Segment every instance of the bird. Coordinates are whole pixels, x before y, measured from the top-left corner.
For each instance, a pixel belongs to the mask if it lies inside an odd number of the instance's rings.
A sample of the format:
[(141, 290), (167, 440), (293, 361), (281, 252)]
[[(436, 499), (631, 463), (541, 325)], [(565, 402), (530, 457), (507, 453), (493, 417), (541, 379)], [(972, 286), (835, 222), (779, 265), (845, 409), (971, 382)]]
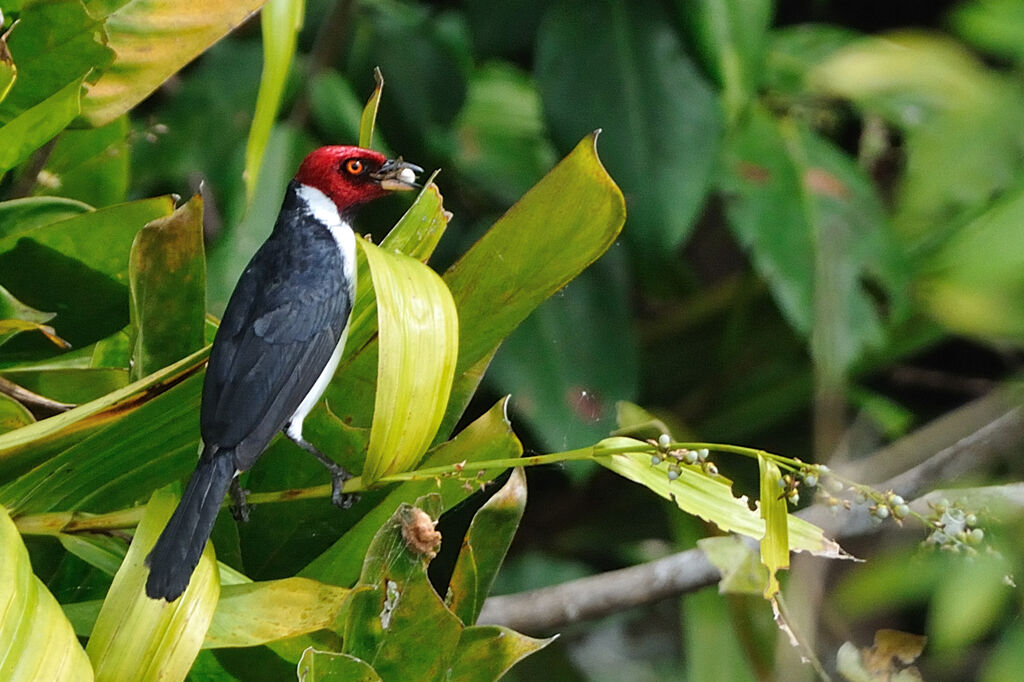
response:
[(239, 474), (250, 469), (279, 431), (326, 466), (332, 477), (332, 502), (342, 508), (350, 506), (354, 496), (342, 494), (342, 486), (351, 474), (303, 438), (303, 422), (331, 380), (342, 355), (356, 289), (356, 245), (352, 222), (360, 206), (393, 192), (416, 189), (419, 166), (356, 146), (325, 146), (312, 151), (302, 162), (288, 188), (271, 234), (244, 269), (230, 298), (213, 342), (204, 379), (200, 412), (201, 453), (180, 501), (144, 563), (150, 568), (144, 589), (149, 598), (173, 602), (185, 591), (205, 546), (226, 493), (231, 490), (236, 520), (246, 520), (245, 492), (238, 483)]

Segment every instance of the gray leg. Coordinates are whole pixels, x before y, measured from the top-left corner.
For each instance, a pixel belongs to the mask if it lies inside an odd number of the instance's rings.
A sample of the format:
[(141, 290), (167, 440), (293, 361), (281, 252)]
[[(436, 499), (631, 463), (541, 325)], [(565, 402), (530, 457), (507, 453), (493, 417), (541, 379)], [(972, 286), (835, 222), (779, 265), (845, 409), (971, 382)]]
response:
[(233, 504), (228, 507), (233, 517), (236, 521), (248, 522), (251, 507), (246, 503), (246, 499), (250, 491), (241, 487), (238, 476), (237, 475), (232, 478), (229, 491)]
[(342, 509), (348, 509), (357, 502), (359, 498), (358, 494), (348, 493), (342, 493), (343, 482), (353, 477), (346, 469), (322, 452), (291, 429), (286, 429), (285, 434), (297, 445), (317, 458), (331, 474), (332, 482), (332, 503)]

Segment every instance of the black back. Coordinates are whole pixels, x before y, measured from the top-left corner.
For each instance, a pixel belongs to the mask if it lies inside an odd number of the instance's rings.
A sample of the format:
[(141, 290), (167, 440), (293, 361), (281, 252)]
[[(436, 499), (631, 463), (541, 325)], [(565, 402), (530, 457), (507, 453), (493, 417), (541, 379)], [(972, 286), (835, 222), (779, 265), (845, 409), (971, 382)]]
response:
[(203, 389), (200, 430), (208, 450), (233, 449), (238, 470), (248, 469), (278, 431), (282, 429), (313, 386), (339, 342), (353, 304), (344, 280), (341, 251), (327, 227), (316, 221), (296, 195), (297, 183), (290, 183), (274, 232), (246, 267), (230, 299), (212, 348)]

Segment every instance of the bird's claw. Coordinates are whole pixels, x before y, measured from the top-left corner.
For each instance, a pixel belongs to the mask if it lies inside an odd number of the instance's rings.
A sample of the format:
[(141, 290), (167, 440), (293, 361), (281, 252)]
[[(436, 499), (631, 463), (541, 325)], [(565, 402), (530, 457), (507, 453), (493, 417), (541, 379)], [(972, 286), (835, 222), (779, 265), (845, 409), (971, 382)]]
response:
[(353, 477), (345, 468), (340, 465), (335, 464), (329, 467), (332, 480), (332, 492), (331, 499), (333, 504), (342, 509), (350, 509), (359, 499), (359, 495), (355, 493), (344, 493), (343, 488), (344, 482)]

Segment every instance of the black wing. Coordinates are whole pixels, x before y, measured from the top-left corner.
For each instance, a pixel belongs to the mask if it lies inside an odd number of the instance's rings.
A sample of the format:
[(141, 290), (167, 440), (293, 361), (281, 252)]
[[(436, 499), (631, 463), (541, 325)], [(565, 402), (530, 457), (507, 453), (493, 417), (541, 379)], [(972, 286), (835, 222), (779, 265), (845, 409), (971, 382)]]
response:
[(329, 232), (319, 224), (308, 230), (277, 230), (245, 269), (229, 302), (211, 352), (204, 385), (201, 413), (201, 429), (205, 445), (234, 449), (238, 468), (247, 470), (278, 431), (282, 429), (326, 366), (340, 339), (352, 305), (344, 279), (341, 253)]

